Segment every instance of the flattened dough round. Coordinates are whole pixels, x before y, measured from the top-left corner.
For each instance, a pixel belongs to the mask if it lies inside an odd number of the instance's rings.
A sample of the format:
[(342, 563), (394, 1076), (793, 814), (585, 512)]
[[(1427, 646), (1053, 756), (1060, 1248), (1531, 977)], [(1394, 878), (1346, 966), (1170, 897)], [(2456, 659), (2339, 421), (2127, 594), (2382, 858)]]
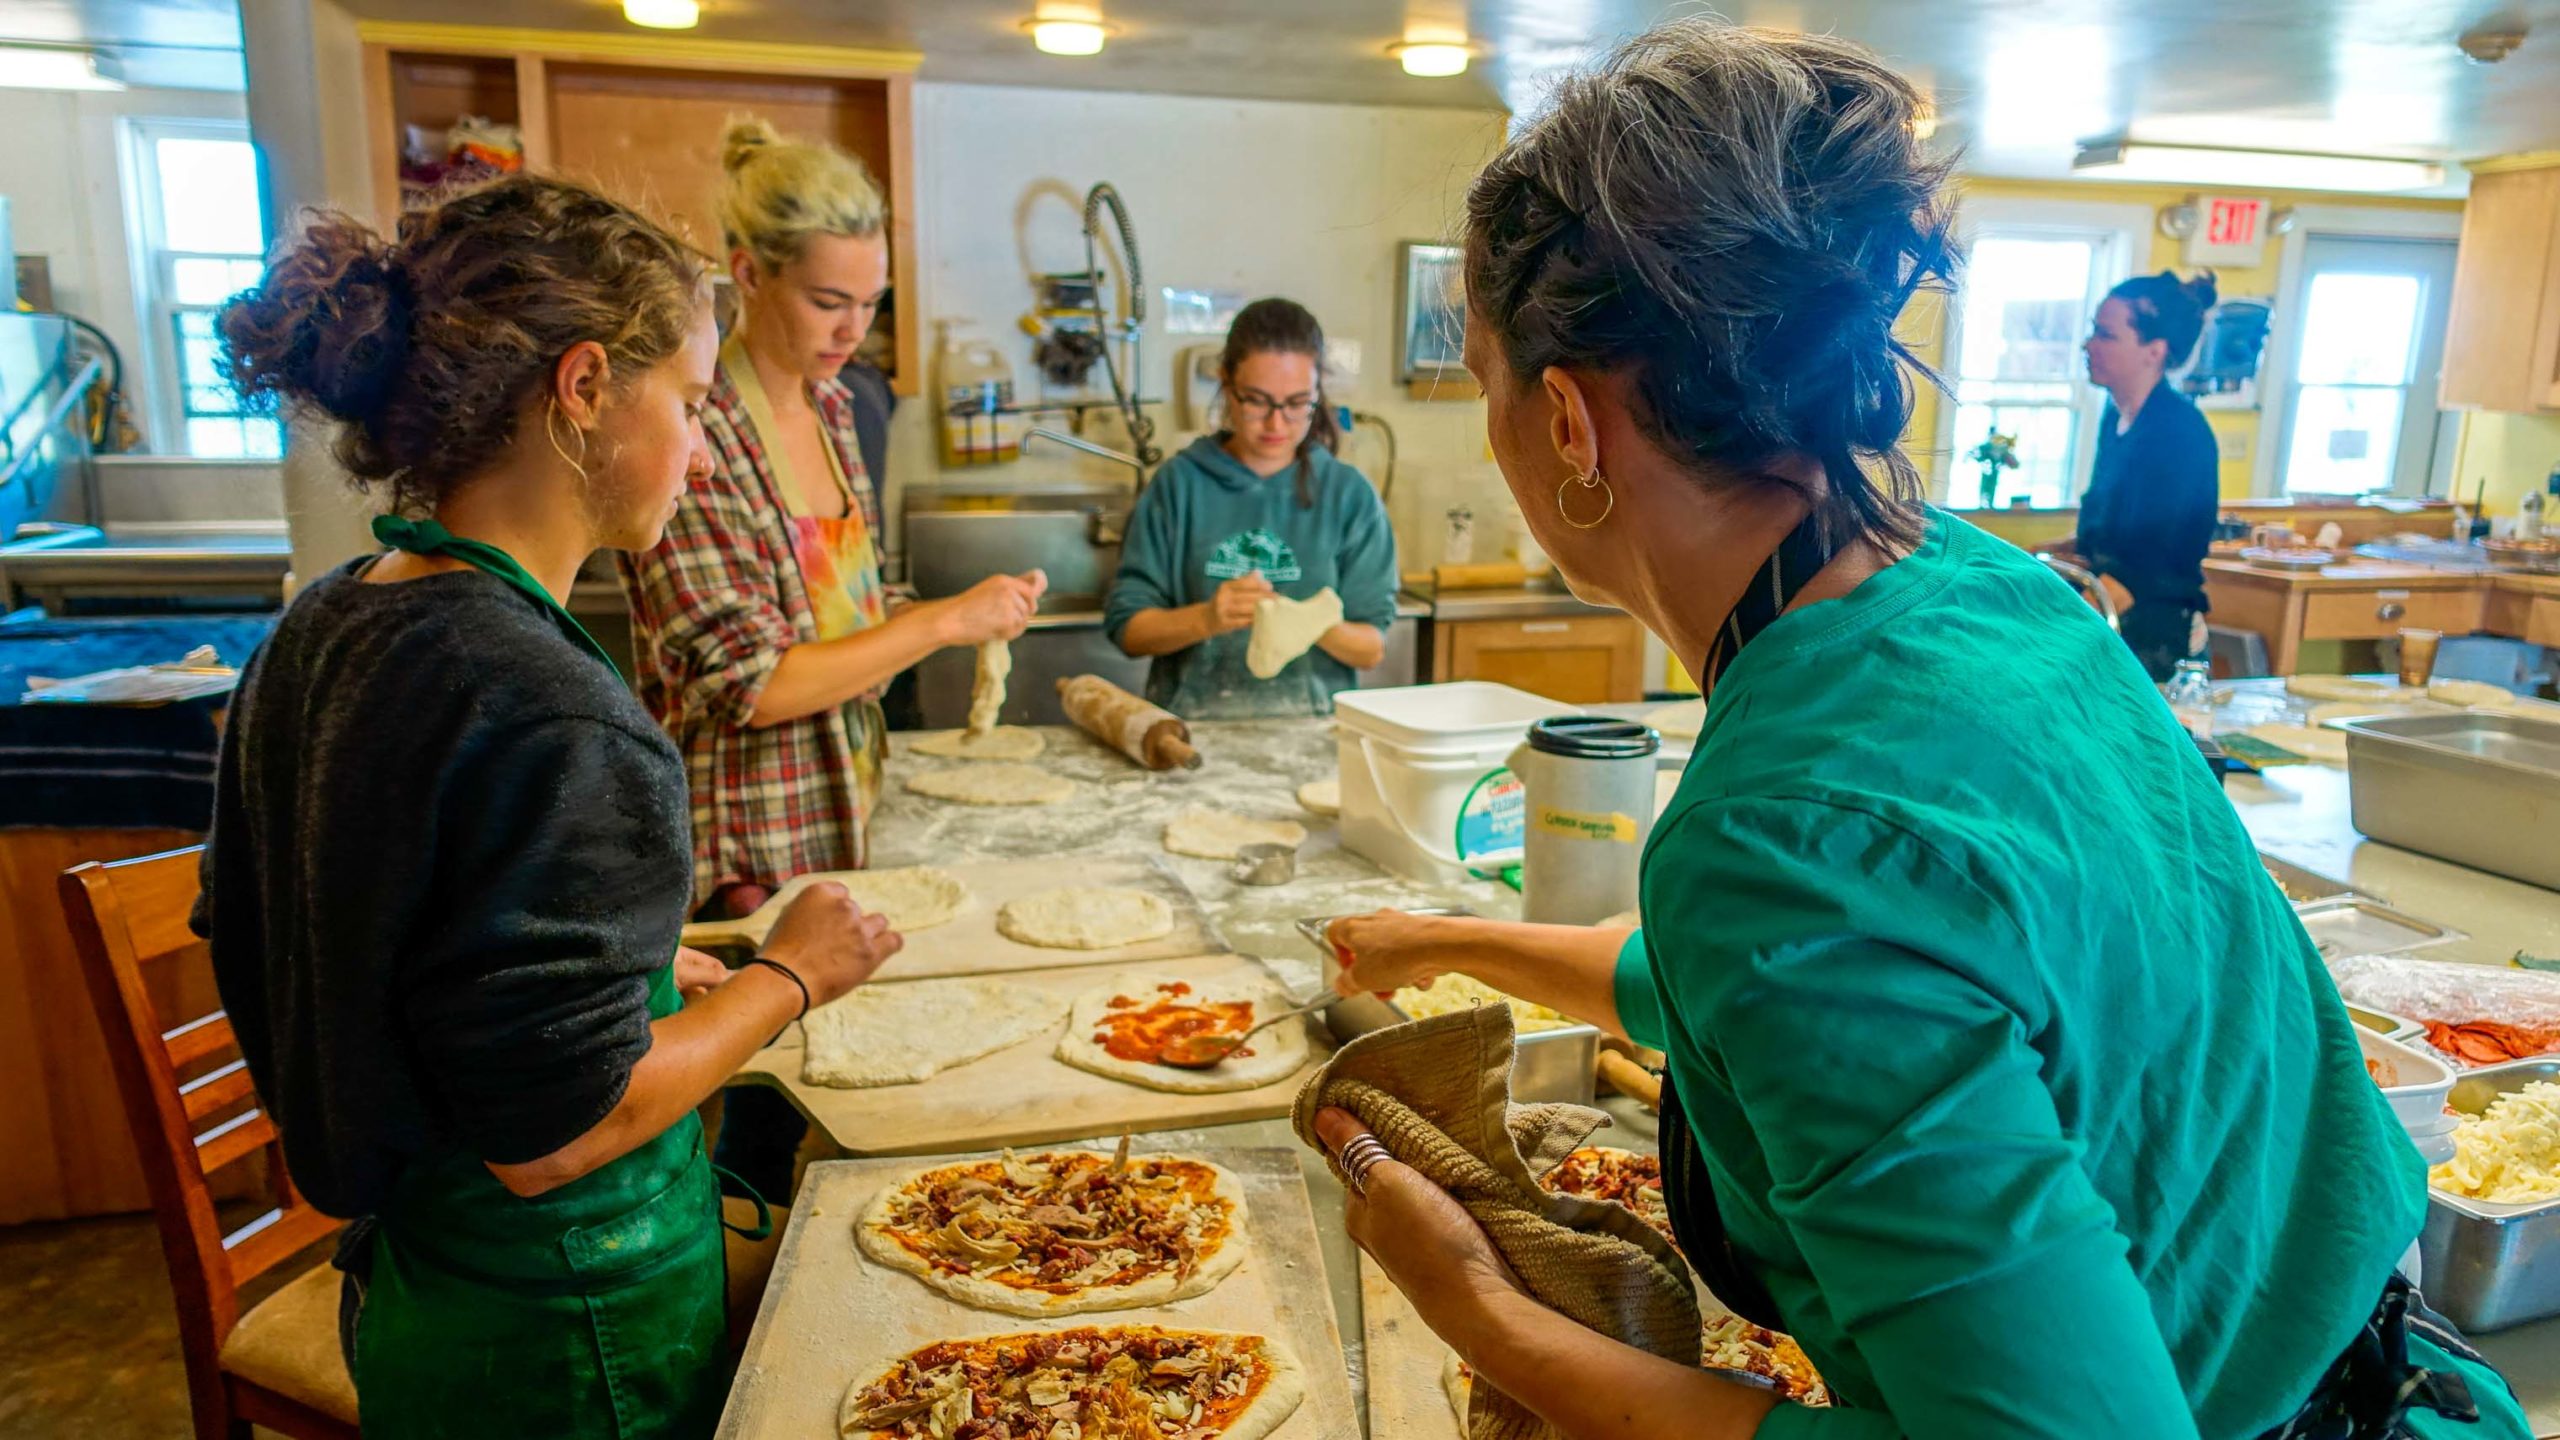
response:
[(1273, 843), (1296, 847), (1308, 838), (1305, 828), (1292, 821), (1263, 820), (1217, 811), (1194, 808), (1179, 813), (1168, 822), (1163, 837), (1164, 848), (1171, 853), (1207, 859), (1234, 859), (1245, 845)]
[(1052, 772), (1028, 765), (1009, 763), (993, 763), (927, 771), (907, 780), (907, 789), (913, 793), (962, 804), (993, 806), (1017, 806), (1054, 804), (1075, 794), (1076, 783)]
[(2439, 703), (2465, 707), (2490, 708), (2509, 708), (2518, 699), (2513, 692), (2503, 687), (2485, 682), (2457, 679), (2432, 681), (2426, 688), (2427, 697)]
[(1643, 722), (1656, 730), (1666, 739), (1694, 740), (1702, 730), (1706, 705), (1702, 698), (1668, 705), (1649, 711), (1643, 718)]
[(2419, 692), (2383, 682), (2365, 680), (2343, 675), (2312, 674), (2289, 677), (2285, 686), (2289, 693), (2314, 700), (2389, 703), (2421, 698)]
[(998, 911), (996, 926), (1001, 934), (1020, 943), (1047, 948), (1102, 950), (1163, 938), (1175, 927), (1172, 905), (1159, 896), (1135, 889), (1104, 887), (1066, 887), (1031, 894), (1005, 903)]
[(919, 1083), (942, 1071), (1000, 1051), (1054, 1029), (1064, 1008), (1052, 997), (1005, 978), (973, 977), (866, 985), (804, 1016), (803, 1083), (834, 1088), (870, 1088)]
[(1158, 973), (1132, 972), (1117, 975), (1078, 996), (1056, 1053), (1061, 1062), (1123, 1083), (1175, 1093), (1206, 1094), (1258, 1088), (1289, 1078), (1305, 1065), (1310, 1051), (1303, 1020), (1286, 1021), (1254, 1036), (1245, 1046), (1252, 1054), (1230, 1059), (1206, 1070), (1190, 1070), (1115, 1057), (1093, 1038), (1114, 997), (1125, 996), (1146, 1003), (1166, 997), (1160, 987), (1179, 983), (1191, 987), (1180, 1003), (1251, 1002), (1253, 1022), (1294, 1007), (1288, 994), (1275, 979), (1241, 975), (1206, 983)]
[(863, 871), (819, 872), (796, 877), (778, 892), (771, 903), (775, 918), (803, 891), (820, 882), (841, 883), (864, 912), (885, 915), (892, 928), (906, 934), (945, 924), (971, 907), (972, 895), (960, 878), (938, 867), (920, 866)]
[(1325, 779), (1305, 783), (1295, 792), (1298, 803), (1312, 814), (1328, 818), (1339, 816), (1341, 809), (1341, 795), (1339, 779)]
[(910, 747), (918, 755), (985, 761), (1023, 761), (1039, 756), (1045, 750), (1045, 738), (1036, 731), (1021, 727), (999, 726), (984, 734), (974, 736), (963, 730), (933, 733), (917, 739)]
[(2362, 717), (2417, 714), (2419, 709), (2408, 706), (2349, 700), (2318, 703), (2308, 708), (2305, 723), (2314, 726), (2331, 726), (2337, 721)]
[(2249, 727), (2244, 734), (2320, 763), (2341, 766), (2347, 764), (2347, 738), (2344, 732), (2323, 727), (2278, 723), (2269, 723)]

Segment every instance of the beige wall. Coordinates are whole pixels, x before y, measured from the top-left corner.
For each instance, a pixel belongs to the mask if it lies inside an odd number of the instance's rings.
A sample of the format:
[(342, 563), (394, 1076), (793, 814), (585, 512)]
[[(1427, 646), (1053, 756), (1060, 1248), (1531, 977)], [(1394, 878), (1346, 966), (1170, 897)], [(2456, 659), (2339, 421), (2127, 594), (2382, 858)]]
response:
[[(1013, 363), (1018, 396), (1039, 393), (1028, 337), (1015, 324), (1031, 304), (1030, 273), (1083, 268), (1080, 198), (1093, 183), (1109, 180), (1128, 202), (1149, 294), (1145, 394), (1164, 397), (1177, 349), (1220, 337), (1165, 334), (1159, 292), (1163, 286), (1287, 295), (1311, 307), (1333, 340), (1358, 343), (1360, 371), (1334, 383), (1336, 397), (1389, 418), (1402, 447), (1391, 507), (1409, 566), (1437, 560), (1442, 510), (1462, 500), (1477, 509), (1480, 557), (1500, 541), (1501, 482), (1484, 454), (1481, 402), (1412, 403), (1394, 383), (1398, 241), (1443, 239), (1454, 231), (1465, 184), (1500, 142), (1504, 117), (1490, 113), (920, 83), (916, 86), (924, 303), (915, 315), (931, 348), (936, 318), (969, 317), (968, 331), (994, 342)], [(902, 405), (890, 480), (900, 486), (937, 473), (928, 400)], [(1086, 458), (1035, 453), (1013, 464), (955, 472), (955, 478), (1017, 481), (1069, 473), (1108, 479), (1126, 472)], [(1385, 452), (1375, 437), (1355, 436), (1345, 455), (1378, 478)], [(1125, 442), (1109, 417), (1097, 415), (1088, 435), (1111, 445)], [(1169, 454), (1189, 437), (1163, 435)]]

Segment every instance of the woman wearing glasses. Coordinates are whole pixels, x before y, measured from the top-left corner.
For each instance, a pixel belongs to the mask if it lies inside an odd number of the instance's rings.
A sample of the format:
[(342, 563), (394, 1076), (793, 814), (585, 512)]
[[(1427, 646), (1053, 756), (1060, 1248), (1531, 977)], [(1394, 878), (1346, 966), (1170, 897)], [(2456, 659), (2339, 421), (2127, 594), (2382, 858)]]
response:
[[(1232, 324), (1219, 364), (1229, 428), (1198, 438), (1159, 470), (1136, 505), (1106, 612), (1106, 633), (1126, 654), (1151, 658), (1147, 698), (1189, 719), (1329, 714), (1333, 696), (1383, 659), (1397, 581), (1394, 541), (1381, 500), (1361, 472), (1334, 457), (1339, 432), (1322, 390), (1323, 332), (1311, 312), (1287, 299), (1265, 298), (1245, 307)], [(1329, 588), (1341, 599), (1343, 616), (1313, 647), (1270, 678), (1256, 678), (1246, 668), (1247, 636), (1259, 603), (1274, 596), (1308, 599)]]

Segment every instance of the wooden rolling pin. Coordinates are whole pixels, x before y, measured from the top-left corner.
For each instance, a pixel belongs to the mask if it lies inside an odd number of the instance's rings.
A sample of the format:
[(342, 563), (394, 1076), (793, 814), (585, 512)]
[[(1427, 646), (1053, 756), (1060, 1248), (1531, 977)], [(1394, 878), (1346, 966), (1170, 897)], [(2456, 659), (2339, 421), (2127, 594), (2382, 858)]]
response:
[(1491, 562), (1460, 565), (1443, 564), (1424, 571), (1408, 572), (1401, 577), (1405, 583), (1412, 585), (1428, 584), (1441, 591), (1517, 588), (1525, 585), (1530, 577), (1527, 569), (1518, 562)]
[(1065, 713), (1074, 724), (1151, 770), (1198, 769), (1203, 759), (1190, 743), (1187, 726), (1181, 719), (1093, 674), (1058, 679), (1057, 687)]
[(1649, 1110), (1659, 1113), (1661, 1102), (1661, 1080), (1629, 1057), (1605, 1049), (1598, 1054), (1595, 1068), (1596, 1078), (1622, 1094), (1635, 1099)]

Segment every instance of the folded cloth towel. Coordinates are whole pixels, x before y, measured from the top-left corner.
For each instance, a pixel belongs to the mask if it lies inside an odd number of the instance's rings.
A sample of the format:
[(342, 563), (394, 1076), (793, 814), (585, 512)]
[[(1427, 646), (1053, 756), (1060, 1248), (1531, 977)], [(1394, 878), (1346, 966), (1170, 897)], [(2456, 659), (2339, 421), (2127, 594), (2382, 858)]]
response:
[[(1512, 1015), (1506, 1006), (1481, 1006), (1367, 1034), (1351, 1041), (1303, 1088), (1294, 1105), (1293, 1126), (1303, 1141), (1318, 1146), (1313, 1118), (1327, 1106), (1346, 1109), (1376, 1134), (1391, 1156), (1447, 1190), (1485, 1230), (1514, 1273), (1539, 1302), (1596, 1331), (1683, 1365), (1700, 1363), (1700, 1314), (1690, 1273), (1673, 1248), (1633, 1213), (1613, 1203), (1545, 1192), (1534, 1179), (1563, 1159), (1609, 1118), (1588, 1107), (1560, 1104), (1513, 1106), (1508, 1090), (1515, 1051)], [(1469, 1440), (1552, 1440), (1558, 1431), (1478, 1376), (1467, 1423)]]

